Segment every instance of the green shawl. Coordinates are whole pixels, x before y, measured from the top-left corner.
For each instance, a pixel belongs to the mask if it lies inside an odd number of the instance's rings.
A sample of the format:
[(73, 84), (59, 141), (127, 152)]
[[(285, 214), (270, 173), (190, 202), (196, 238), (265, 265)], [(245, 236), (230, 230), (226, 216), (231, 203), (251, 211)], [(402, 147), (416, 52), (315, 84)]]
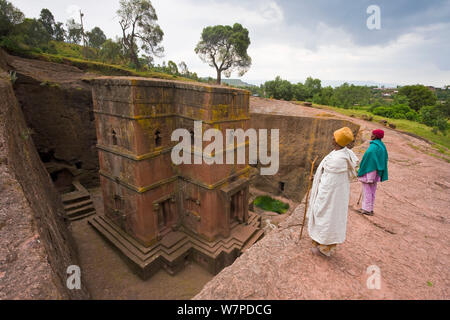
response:
[(377, 139), (370, 142), (370, 146), (365, 153), (362, 158), (358, 172), (358, 178), (372, 171), (376, 170), (382, 181), (388, 180), (388, 169), (387, 165), (388, 159), (388, 155), (386, 147), (382, 141)]

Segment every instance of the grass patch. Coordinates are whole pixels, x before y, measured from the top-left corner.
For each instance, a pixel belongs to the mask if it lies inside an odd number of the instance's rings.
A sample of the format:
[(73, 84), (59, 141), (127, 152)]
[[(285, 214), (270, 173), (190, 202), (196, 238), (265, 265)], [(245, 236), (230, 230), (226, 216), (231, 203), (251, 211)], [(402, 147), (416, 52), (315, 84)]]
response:
[(83, 59), (82, 54), (82, 46), (56, 42), (52, 42), (58, 52), (57, 54), (45, 53), (30, 49), (25, 46), (5, 46), (3, 47), (8, 53), (25, 58), (34, 59), (49, 62), (64, 64), (74, 66), (86, 72), (107, 76), (133, 76), (171, 80), (176, 80), (189, 82), (193, 82), (194, 80), (178, 76), (150, 70), (137, 70), (125, 66), (108, 64), (93, 60)]
[(28, 54), (28, 58), (37, 59), (43, 61), (58, 63), (74, 66), (84, 71), (101, 75), (110, 76), (134, 76), (150, 78), (154, 78), (172, 80), (188, 81), (192, 82), (193, 80), (173, 75), (152, 71), (138, 71), (127, 67), (116, 65), (112, 65), (94, 61), (85, 60), (78, 58), (67, 57), (52, 54), (32, 52)]
[(259, 196), (253, 201), (254, 205), (266, 211), (270, 211), (275, 212), (280, 214), (284, 214), (289, 208), (289, 204), (274, 199), (268, 196)]

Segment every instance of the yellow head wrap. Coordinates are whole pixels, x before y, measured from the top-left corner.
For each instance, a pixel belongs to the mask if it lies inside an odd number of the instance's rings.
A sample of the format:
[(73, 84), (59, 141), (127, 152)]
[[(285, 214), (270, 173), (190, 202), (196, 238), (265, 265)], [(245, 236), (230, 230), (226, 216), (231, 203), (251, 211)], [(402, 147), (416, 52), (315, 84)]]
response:
[(344, 147), (350, 143), (354, 140), (354, 136), (350, 128), (346, 127), (342, 127), (344, 128), (339, 129), (334, 132), (334, 136), (335, 140), (339, 146)]

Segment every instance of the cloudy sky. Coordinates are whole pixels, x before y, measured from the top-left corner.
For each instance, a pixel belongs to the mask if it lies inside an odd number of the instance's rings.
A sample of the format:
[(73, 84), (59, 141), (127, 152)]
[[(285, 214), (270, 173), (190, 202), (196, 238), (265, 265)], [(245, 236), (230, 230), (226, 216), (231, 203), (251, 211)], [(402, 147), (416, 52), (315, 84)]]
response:
[[(251, 69), (241, 78), (245, 81), (256, 83), (274, 78), (278, 75), (291, 81), (302, 81), (309, 76), (321, 79), (326, 83), (335, 83), (343, 80), (395, 84), (409, 84), (422, 83), (428, 85), (441, 86), (450, 84), (450, 0), (283, 0), (152, 0), (164, 33), (165, 56), (156, 62), (172, 60), (176, 62), (185, 61), (191, 71), (195, 71), (201, 76), (215, 76), (215, 71), (199, 59), (194, 50), (203, 28), (210, 25), (240, 23), (249, 30), (251, 42), (249, 53), (253, 61)], [(98, 26), (104, 30), (107, 36), (113, 38), (121, 33), (116, 14), (120, 0), (9, 0), (24, 12), (27, 17), (37, 17), (44, 6), (52, 11), (57, 21), (65, 22), (72, 16), (76, 17), (80, 8), (85, 14), (85, 24), (88, 29)], [(371, 5), (378, 5), (381, 11), (381, 30), (369, 30), (366, 23), (369, 16), (366, 9)]]

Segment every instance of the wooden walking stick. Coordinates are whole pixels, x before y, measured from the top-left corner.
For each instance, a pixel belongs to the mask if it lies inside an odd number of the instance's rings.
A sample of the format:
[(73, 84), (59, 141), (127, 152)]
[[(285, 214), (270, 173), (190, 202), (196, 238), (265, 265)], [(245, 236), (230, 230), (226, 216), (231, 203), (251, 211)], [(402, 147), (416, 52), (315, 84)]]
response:
[(362, 197), (363, 192), (362, 189), (359, 197), (359, 198), (357, 202), (357, 205), (359, 205)]
[(302, 235), (306, 217), (307, 210), (308, 208), (309, 196), (312, 184), (312, 179), (314, 167), (314, 165), (318, 157), (316, 156), (312, 162), (311, 167), (309, 179), (308, 188), (305, 201), (305, 207), (303, 221), (299, 238), (299, 242), (301, 239)]

